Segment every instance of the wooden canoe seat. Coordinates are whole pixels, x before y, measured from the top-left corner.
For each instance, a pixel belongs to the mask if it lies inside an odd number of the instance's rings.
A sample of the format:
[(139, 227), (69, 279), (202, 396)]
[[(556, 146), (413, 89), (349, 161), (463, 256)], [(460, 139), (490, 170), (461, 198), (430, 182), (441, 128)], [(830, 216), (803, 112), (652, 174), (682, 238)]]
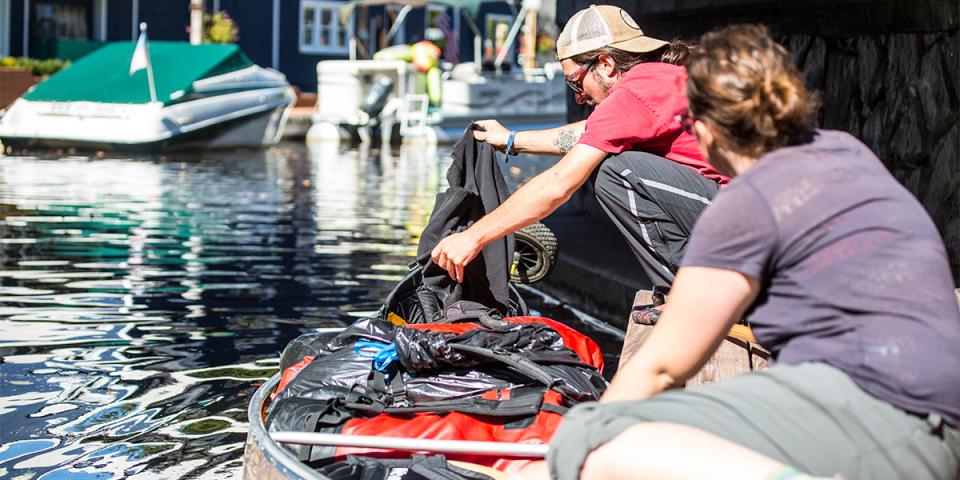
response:
[[(686, 386), (693, 386), (725, 380), (745, 372), (765, 368), (770, 354), (757, 344), (749, 327), (744, 325), (734, 325), (721, 345), (700, 371), (693, 377), (687, 381)], [(620, 358), (620, 367), (637, 350), (649, 334), (654, 326), (638, 324), (628, 320), (628, 326)], [(642, 290), (637, 292), (634, 302), (634, 306), (650, 305), (652, 301), (652, 295), (650, 291)]]

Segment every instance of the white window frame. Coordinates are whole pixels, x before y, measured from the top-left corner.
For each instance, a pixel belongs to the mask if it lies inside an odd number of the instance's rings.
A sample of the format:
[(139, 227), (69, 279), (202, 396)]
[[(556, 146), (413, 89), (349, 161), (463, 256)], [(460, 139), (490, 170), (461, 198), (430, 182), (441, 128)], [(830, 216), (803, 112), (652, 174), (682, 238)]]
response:
[(11, 21), (11, 7), (10, 0), (0, 0), (0, 57), (6, 56), (10, 56), (10, 35), (12, 34)]
[[(341, 24), (339, 20), (339, 8), (343, 6), (344, 2), (325, 0), (301, 0), (299, 13), (298, 38), (299, 52), (303, 54), (324, 54), (349, 55), (350, 29)], [(331, 25), (326, 26), (329, 30), (328, 45), (321, 45), (319, 41), (319, 34), (322, 29), (320, 22), (323, 10), (329, 10), (331, 14)], [(309, 42), (304, 42), (304, 21), (307, 8), (313, 8), (315, 29), (313, 35)], [(341, 30), (344, 34), (344, 45), (336, 44)], [(352, 27), (354, 20), (354, 16), (352, 13), (348, 22)]]

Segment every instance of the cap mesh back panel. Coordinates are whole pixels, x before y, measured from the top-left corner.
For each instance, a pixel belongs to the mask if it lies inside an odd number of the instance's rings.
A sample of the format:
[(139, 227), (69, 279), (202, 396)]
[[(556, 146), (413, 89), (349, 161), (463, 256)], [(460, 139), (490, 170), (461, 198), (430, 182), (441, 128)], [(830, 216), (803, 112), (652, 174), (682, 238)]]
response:
[(572, 44), (571, 47), (574, 51), (587, 51), (591, 49), (583, 49), (579, 48), (578, 44), (592, 40), (597, 41), (603, 44), (610, 42), (610, 33), (600, 14), (592, 9), (588, 9), (581, 15), (572, 19), (572, 24), (565, 28), (558, 39), (557, 45), (565, 47), (568, 44)]

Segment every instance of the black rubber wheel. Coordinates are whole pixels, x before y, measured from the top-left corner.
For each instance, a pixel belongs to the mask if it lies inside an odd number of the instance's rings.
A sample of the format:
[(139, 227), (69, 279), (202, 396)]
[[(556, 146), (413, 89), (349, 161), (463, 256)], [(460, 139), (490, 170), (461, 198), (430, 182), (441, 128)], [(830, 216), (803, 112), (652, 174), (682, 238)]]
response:
[(528, 284), (537, 282), (547, 277), (552, 271), (557, 261), (558, 254), (557, 239), (553, 232), (544, 224), (537, 222), (515, 232), (515, 251), (510, 280), (515, 283)]

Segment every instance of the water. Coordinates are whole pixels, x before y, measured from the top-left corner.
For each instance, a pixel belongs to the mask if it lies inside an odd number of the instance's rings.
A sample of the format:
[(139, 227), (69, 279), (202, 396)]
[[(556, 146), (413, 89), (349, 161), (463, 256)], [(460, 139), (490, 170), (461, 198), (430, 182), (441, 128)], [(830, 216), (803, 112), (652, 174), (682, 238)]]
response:
[[(333, 145), (314, 148), (291, 144), (266, 151), (142, 158), (0, 157), (0, 478), (28, 479), (93, 478), (233, 478), (239, 475), (246, 430), (245, 406), (256, 388), (276, 371), (278, 353), (291, 338), (316, 328), (339, 327), (375, 311), (414, 257), (418, 232), (425, 226), (449, 159), (423, 148), (389, 152), (344, 151)], [(582, 318), (527, 290), (528, 300), (535, 311), (577, 325)]]

